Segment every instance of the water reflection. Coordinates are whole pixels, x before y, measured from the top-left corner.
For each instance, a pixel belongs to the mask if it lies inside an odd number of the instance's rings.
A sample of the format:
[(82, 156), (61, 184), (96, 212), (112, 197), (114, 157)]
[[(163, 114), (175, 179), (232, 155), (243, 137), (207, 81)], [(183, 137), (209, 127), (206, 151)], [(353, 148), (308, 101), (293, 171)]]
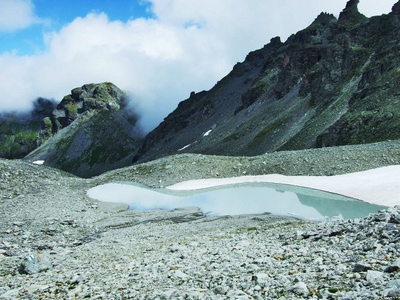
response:
[(205, 213), (212, 215), (237, 215), (271, 213), (277, 215), (288, 215), (310, 220), (345, 219), (351, 219), (363, 217), (375, 212), (384, 207), (363, 202), (324, 192), (289, 186), (259, 183), (229, 185), (215, 188), (192, 191), (174, 191), (163, 189), (151, 189), (138, 184), (129, 183), (110, 183), (93, 188), (88, 191), (88, 196), (101, 201), (127, 203), (133, 210), (172, 209), (186, 207), (198, 207)]

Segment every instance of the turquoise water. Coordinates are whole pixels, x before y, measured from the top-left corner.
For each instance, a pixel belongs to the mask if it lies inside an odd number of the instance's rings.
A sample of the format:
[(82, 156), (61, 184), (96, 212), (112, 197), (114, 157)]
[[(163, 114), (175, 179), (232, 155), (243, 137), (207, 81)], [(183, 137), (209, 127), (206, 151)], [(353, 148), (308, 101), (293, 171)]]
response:
[(184, 207), (198, 207), (207, 215), (236, 215), (269, 213), (277, 215), (292, 216), (303, 219), (321, 221), (333, 219), (353, 219), (367, 216), (371, 213), (376, 212), (384, 207), (367, 203), (333, 194), (314, 190), (284, 185), (279, 185), (260, 183), (253, 183), (229, 185), (215, 188), (198, 190), (186, 192), (163, 189), (152, 189), (135, 183), (109, 183), (92, 188), (88, 192), (88, 196), (99, 201), (125, 203), (133, 210), (143, 210), (164, 209), (171, 210)]

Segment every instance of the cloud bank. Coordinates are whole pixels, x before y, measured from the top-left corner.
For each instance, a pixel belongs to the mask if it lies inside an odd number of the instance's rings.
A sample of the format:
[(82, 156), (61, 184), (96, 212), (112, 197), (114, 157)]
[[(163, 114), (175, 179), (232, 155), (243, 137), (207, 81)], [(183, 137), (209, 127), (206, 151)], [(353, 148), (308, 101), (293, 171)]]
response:
[[(31, 108), (33, 98), (39, 97), (54, 98), (59, 101), (74, 88), (87, 83), (110, 81), (129, 93), (142, 115), (142, 124), (147, 131), (153, 128), (193, 91), (209, 89), (219, 80), (228, 73), (236, 62), (243, 61), (248, 52), (260, 48), (275, 36), (281, 36), (283, 41), (291, 34), (309, 25), (321, 11), (337, 14), (345, 7), (347, 0), (333, 1), (307, 0), (300, 1), (238, 0), (147, 0), (152, 3), (152, 8), (155, 18), (149, 19), (136, 19), (126, 22), (110, 21), (105, 13), (90, 13), (82, 18), (77, 18), (57, 32), (49, 32), (44, 35), (46, 50), (39, 54), (28, 56), (19, 56), (14, 53), (4, 53), (0, 55), (0, 110), (18, 110)], [(15, 0), (0, 0), (0, 4), (7, 2), (8, 11), (13, 10), (16, 17), (12, 21), (0, 14), (0, 30), (14, 30), (26, 27), (37, 21), (31, 1)], [(17, 4), (24, 9), (16, 11), (8, 2)], [(387, 13), (396, 1), (387, 1)]]
[(10, 32), (26, 28), (34, 24), (39, 22), (39, 18), (35, 15), (34, 10), (34, 6), (30, 0), (0, 0), (0, 8), (1, 6), (0, 15), (0, 32)]

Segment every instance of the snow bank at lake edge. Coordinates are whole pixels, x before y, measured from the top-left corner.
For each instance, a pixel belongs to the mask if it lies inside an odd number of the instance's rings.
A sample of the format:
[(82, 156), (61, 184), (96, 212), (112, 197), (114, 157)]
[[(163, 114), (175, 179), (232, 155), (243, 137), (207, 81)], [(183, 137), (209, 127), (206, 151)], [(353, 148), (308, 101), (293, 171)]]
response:
[(400, 205), (400, 165), (395, 165), (360, 172), (331, 176), (287, 176), (275, 174), (226, 178), (219, 178), (192, 180), (182, 182), (167, 187), (167, 189), (174, 190), (193, 190), (225, 185), (242, 183), (257, 182), (283, 184), (297, 186), (319, 190), (337, 194), (374, 204), (391, 207), (396, 205)]

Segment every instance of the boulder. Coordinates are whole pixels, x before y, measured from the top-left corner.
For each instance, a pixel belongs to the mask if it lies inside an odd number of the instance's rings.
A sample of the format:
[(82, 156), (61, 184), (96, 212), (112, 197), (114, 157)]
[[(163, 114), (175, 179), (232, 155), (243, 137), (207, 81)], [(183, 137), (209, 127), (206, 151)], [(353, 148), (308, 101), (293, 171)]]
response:
[(48, 255), (44, 253), (37, 252), (24, 259), (19, 268), (19, 272), (22, 274), (28, 274), (30, 275), (35, 274), (40, 272), (44, 272), (52, 268), (52, 264)]

